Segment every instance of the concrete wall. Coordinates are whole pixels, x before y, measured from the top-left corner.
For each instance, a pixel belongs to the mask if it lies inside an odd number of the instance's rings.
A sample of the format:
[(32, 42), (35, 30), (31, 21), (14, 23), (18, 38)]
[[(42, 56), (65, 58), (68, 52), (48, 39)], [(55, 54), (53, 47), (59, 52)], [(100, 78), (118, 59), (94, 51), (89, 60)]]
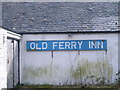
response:
[(7, 38), (11, 38), (15, 39), (20, 40), (20, 35), (6, 30), (1, 28), (0, 29), (0, 90), (3, 88), (7, 88), (7, 76), (8, 78), (7, 74), (8, 76), (7, 62), (7, 56), (8, 58), (7, 51)]
[[(26, 84), (48, 84), (61, 85), (78, 84), (93, 83), (91, 84), (100, 83), (109, 83), (107, 84), (115, 83), (118, 76), (116, 75), (118, 72), (118, 33), (86, 33), (82, 34), (71, 34), (71, 38), (69, 34), (26, 34), (22, 35), (21, 46), (21, 83)], [(26, 41), (37, 40), (93, 40), (95, 39), (106, 39), (107, 41), (107, 51), (26, 51)]]

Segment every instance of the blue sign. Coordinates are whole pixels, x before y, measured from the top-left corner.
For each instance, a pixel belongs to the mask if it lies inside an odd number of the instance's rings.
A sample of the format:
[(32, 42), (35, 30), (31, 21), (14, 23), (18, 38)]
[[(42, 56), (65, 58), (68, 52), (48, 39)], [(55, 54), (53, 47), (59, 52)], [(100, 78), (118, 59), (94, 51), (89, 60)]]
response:
[(105, 40), (57, 40), (55, 41), (27, 41), (26, 45), (27, 51), (53, 51), (68, 50), (107, 50), (107, 41)]

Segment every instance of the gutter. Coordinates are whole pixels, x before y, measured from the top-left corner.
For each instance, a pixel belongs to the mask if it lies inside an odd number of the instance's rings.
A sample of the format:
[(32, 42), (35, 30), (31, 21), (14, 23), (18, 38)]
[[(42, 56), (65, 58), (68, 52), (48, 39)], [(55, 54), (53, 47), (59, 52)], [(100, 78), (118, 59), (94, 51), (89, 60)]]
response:
[(17, 34), (62, 34), (73, 33), (77, 34), (82, 33), (119, 33), (120, 31), (81, 31), (77, 32), (21, 32)]

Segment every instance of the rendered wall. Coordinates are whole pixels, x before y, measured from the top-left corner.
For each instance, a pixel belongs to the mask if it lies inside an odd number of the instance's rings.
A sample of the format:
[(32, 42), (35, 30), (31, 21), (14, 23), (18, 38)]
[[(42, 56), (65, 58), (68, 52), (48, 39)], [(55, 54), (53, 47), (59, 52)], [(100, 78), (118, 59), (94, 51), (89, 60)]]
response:
[[(7, 86), (7, 47), (6, 49), (7, 45), (7, 41), (6, 43), (7, 37), (7, 31), (3, 29), (0, 28), (0, 90), (3, 88), (6, 88)], [(6, 51), (6, 52), (5, 53), (5, 51)]]
[[(26, 34), (22, 35), (21, 46), (21, 83), (26, 84), (47, 84), (62, 85), (81, 84), (92, 83), (90, 84), (103, 83), (109, 83), (107, 84), (115, 83), (118, 78), (118, 76), (116, 75), (118, 72), (118, 33), (86, 33), (82, 34), (83, 33), (79, 34)], [(99, 39), (103, 39), (107, 40), (107, 51), (60, 51), (26, 51), (26, 41), (43, 40), (97, 40), (96, 39), (101, 40)]]
[[(9, 69), (7, 65), (8, 63), (8, 53), (9, 53), (9, 54), (11, 57), (13, 52), (9, 52), (8, 51), (7, 49), (8, 45), (7, 42), (7, 38), (12, 38), (13, 39), (20, 40), (20, 35), (6, 30), (1, 28), (0, 29), (0, 90), (3, 88), (7, 88), (8, 87), (7, 84), (8, 83), (9, 73), (12, 73), (9, 71), (10, 67)], [(17, 60), (18, 57), (16, 57), (17, 53), (15, 54), (14, 55), (14, 60)], [(19, 48), (15, 46), (17, 45), (14, 45), (14, 48), (17, 48)], [(16, 62), (15, 65), (17, 65)], [(17, 77), (15, 76), (14, 76), (15, 78)], [(15, 82), (16, 84), (16, 81)]]

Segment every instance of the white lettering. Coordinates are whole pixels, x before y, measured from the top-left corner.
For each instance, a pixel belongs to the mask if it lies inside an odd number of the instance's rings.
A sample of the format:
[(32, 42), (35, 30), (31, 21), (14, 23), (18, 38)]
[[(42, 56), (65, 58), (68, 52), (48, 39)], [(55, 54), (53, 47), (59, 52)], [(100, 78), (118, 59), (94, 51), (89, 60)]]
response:
[(68, 49), (66, 48), (70, 49), (70, 42), (65, 42), (65, 49)]
[(98, 42), (98, 48), (103, 48), (103, 42), (99, 43), (101, 42)]
[(80, 49), (81, 49), (83, 42), (78, 42), (79, 48)]
[(42, 44), (42, 49), (47, 49), (47, 44), (48, 43), (44, 42)]
[(76, 42), (71, 42), (71, 49), (74, 49), (72, 48), (76, 49), (77, 47), (76, 46)]
[(30, 42), (30, 47), (31, 49), (35, 49), (35, 43), (33, 41), (31, 44)]
[(89, 41), (89, 49), (92, 48), (92, 49), (95, 48), (99, 48), (97, 49), (102, 48), (103, 48), (103, 42), (95, 41)]
[(91, 49), (96, 48), (97, 48), (95, 41), (90, 41), (89, 44), (90, 44), (90, 48), (93, 48)]
[(38, 45), (40, 44), (36, 43), (36, 49), (41, 49)]
[(63, 46), (64, 42), (59, 42), (59, 49), (64, 49), (64, 44)]
[(58, 45), (55, 45), (59, 42), (53, 42), (53, 49), (56, 49), (54, 48)]

